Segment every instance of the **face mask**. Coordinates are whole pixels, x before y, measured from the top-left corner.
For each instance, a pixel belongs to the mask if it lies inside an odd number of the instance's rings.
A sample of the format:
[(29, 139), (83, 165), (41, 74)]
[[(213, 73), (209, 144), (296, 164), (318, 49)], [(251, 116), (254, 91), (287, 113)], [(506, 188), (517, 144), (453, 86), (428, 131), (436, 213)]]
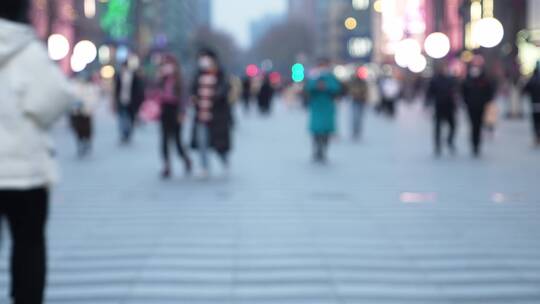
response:
[(169, 75), (173, 74), (175, 69), (174, 67), (175, 66), (171, 64), (167, 64), (162, 67), (162, 73), (165, 75)]
[(214, 64), (212, 59), (208, 57), (203, 57), (199, 59), (199, 67), (203, 70), (208, 70), (212, 68), (213, 68)]

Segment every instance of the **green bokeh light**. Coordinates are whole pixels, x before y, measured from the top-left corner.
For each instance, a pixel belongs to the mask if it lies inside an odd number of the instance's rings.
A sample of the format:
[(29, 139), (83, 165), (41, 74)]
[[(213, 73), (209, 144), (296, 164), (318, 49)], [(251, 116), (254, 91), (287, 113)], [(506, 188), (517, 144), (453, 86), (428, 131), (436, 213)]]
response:
[(110, 0), (107, 5), (106, 12), (103, 16), (101, 20), (101, 25), (104, 31), (106, 31), (112, 38), (117, 39), (122, 39), (127, 38), (131, 34), (132, 28), (129, 21), (131, 10), (132, 4), (131, 0)]
[(304, 81), (305, 77), (305, 70), (304, 66), (300, 63), (297, 63), (293, 65), (291, 70), (292, 72), (292, 80), (295, 82), (300, 82)]

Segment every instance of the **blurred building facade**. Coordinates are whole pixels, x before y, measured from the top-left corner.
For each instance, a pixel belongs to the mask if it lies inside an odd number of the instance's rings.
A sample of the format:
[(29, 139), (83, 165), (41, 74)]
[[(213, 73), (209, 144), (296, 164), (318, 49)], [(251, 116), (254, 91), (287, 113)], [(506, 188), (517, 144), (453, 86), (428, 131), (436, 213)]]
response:
[(197, 30), (202, 27), (210, 27), (211, 19), (211, 0), (163, 0), (159, 1), (142, 1), (141, 5), (138, 7), (141, 18), (139, 23), (140, 31), (138, 39), (138, 45), (140, 49), (140, 53), (145, 54), (153, 50), (164, 50), (174, 53), (180, 57), (188, 56), (189, 48), (188, 44)]
[[(371, 56), (373, 47), (372, 36), (372, 28), (370, 4), (370, 0), (335, 0), (331, 1), (323, 0), (289, 0), (289, 19), (304, 23), (314, 33), (315, 49), (314, 53), (318, 57), (327, 57), (336, 62), (345, 62), (363, 60), (369, 60)], [(353, 19), (356, 24), (354, 27), (348, 28), (344, 25), (348, 19)]]
[(366, 62), (372, 60), (373, 49), (374, 45), (373, 40), (373, 12), (371, 8), (370, 0), (351, 0), (347, 1), (343, 1), (337, 9), (337, 17), (332, 21), (332, 25), (336, 28), (335, 41), (336, 46), (333, 52), (335, 58), (342, 58), (346, 62)]
[(302, 23), (313, 33), (315, 44), (314, 54), (318, 57), (324, 56), (326, 57), (330, 57), (329, 45), (330, 35), (330, 7), (333, 5), (334, 1), (320, 0), (289, 0), (288, 11), (288, 18), (293, 21)]
[[(374, 61), (380, 63), (394, 64), (394, 56), (398, 43), (405, 39), (414, 39), (422, 47), (427, 36), (434, 32), (441, 32), (447, 35), (450, 41), (450, 53), (447, 58), (461, 59), (462, 52), (480, 53), (491, 60), (497, 61), (501, 66), (509, 66), (518, 53), (516, 41), (521, 30), (527, 28), (539, 28), (534, 8), (540, 9), (537, 0), (498, 1), (492, 0), (333, 0), (289, 0), (289, 18), (303, 23), (314, 32), (316, 45), (314, 54), (327, 57), (338, 63)], [(502, 42), (493, 49), (480, 48), (472, 43), (471, 28), (477, 18), (485, 18), (494, 17), (502, 23), (505, 32)], [(526, 16), (530, 16), (528, 24)]]
[(209, 27), (211, 22), (211, 0), (110, 0), (106, 1), (92, 0), (32, 0), (32, 6), (31, 17), (39, 36), (45, 41), (51, 34), (60, 34), (67, 38), (71, 47), (70, 54), (60, 62), (67, 73), (70, 69), (70, 59), (73, 47), (80, 40), (91, 40), (98, 48), (104, 46), (109, 47), (109, 60), (114, 64), (118, 50), (122, 50), (121, 60), (126, 60), (126, 54), (131, 52), (143, 57), (155, 50), (166, 50), (181, 56), (187, 56), (189, 41), (199, 27)]
[(284, 18), (284, 16), (277, 14), (270, 14), (264, 16), (258, 20), (253, 21), (250, 25), (250, 39), (252, 43), (256, 43), (259, 40), (273, 27), (278, 24), (282, 22)]

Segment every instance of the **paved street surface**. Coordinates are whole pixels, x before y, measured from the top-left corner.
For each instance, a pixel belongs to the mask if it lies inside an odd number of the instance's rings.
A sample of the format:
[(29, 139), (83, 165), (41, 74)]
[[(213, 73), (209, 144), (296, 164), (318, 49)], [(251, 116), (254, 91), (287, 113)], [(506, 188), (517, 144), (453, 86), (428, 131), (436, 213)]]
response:
[[(305, 115), (300, 110), (281, 107), (271, 119), (239, 115), (232, 171), (229, 177), (222, 176), (218, 163), (214, 164), (216, 178), (206, 182), (183, 177), (179, 160), (174, 180), (164, 182), (159, 179), (158, 134), (154, 125), (141, 128), (132, 147), (120, 147), (116, 140), (116, 129), (110, 115), (100, 115), (95, 154), (83, 162), (75, 158), (73, 140), (63, 125), (56, 131), (64, 179), (55, 192), (49, 226), (50, 264), (48, 304), (163, 304), (168, 303), (315, 304), (406, 304), (410, 303), (479, 304), (540, 304), (540, 152), (532, 149), (528, 122), (503, 122), (494, 140), (487, 142), (485, 157), (477, 162), (470, 158), (466, 138), (466, 123), (460, 125), (459, 155), (435, 160), (431, 153), (431, 129), (427, 116), (416, 108), (405, 108), (396, 123), (369, 114), (365, 139), (360, 143), (350, 142), (344, 125), (341, 136), (334, 143), (329, 166), (315, 166), (310, 161), (310, 142), (306, 132)], [(6, 303), (7, 242), (3, 242), (0, 266), (0, 303)], [(347, 122), (346, 109), (342, 109), (341, 120)]]

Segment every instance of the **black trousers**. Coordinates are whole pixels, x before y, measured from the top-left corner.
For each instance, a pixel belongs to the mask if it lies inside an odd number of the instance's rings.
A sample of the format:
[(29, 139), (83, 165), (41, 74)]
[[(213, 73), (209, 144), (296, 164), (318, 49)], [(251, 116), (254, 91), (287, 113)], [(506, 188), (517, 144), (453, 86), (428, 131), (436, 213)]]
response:
[(327, 157), (327, 152), (330, 138), (330, 134), (317, 134), (313, 136), (314, 140), (314, 157), (316, 161), (325, 161)]
[(540, 140), (540, 113), (533, 113), (533, 125), (535, 138), (537, 141)]
[(386, 114), (390, 117), (394, 117), (395, 115), (396, 100), (384, 98), (381, 103), (380, 108), (381, 111)]
[(46, 281), (46, 244), (45, 229), (49, 206), (47, 189), (43, 188), (23, 191), (9, 190), (0, 190), (0, 218), (6, 219), (8, 224), (13, 246), (11, 256), (11, 295), (15, 304), (42, 304), (44, 300), (44, 292)]
[(245, 111), (249, 111), (251, 103), (251, 96), (249, 95), (243, 95), (242, 98), (243, 103), (244, 107), (244, 109)]
[(454, 148), (454, 142), (456, 123), (455, 116), (455, 112), (451, 110), (436, 110), (434, 120), (435, 118), (434, 128), (435, 128), (434, 132), (434, 136), (435, 148), (436, 153), (440, 153), (442, 149), (441, 136), (442, 128), (445, 123), (448, 127), (448, 133), (447, 142), (448, 146), (452, 149)]
[(171, 141), (174, 143), (180, 156), (183, 160), (186, 166), (189, 166), (190, 161), (182, 142), (182, 128), (178, 118), (179, 111), (178, 106), (166, 104), (162, 106), (161, 121), (161, 139), (162, 137), (161, 146), (162, 156), (165, 163), (168, 167), (170, 163), (170, 159), (169, 146)]
[(76, 136), (78, 151), (78, 155), (83, 155), (89, 152), (91, 148), (91, 144), (93, 133), (92, 119), (90, 115), (80, 114), (82, 113), (75, 113), (77, 114), (72, 114), (70, 118), (72, 127)]
[(471, 136), (470, 138), (472, 147), (472, 151), (474, 155), (478, 156), (481, 151), (482, 137), (482, 132), (483, 126), (485, 109), (470, 109), (468, 111), (471, 127)]

